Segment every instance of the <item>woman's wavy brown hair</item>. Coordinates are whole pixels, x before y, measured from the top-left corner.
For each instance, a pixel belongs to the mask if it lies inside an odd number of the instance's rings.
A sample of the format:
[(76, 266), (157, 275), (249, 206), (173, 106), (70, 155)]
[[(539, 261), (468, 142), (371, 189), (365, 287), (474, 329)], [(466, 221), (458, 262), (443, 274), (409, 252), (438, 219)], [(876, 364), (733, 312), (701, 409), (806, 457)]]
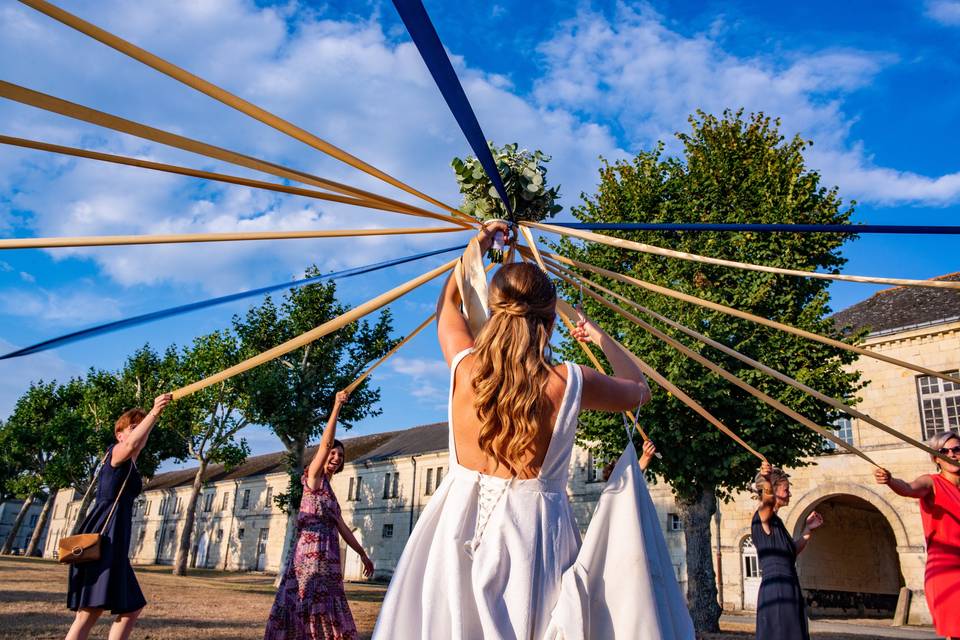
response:
[(484, 453), (516, 474), (525, 453), (532, 445), (537, 429), (537, 421), (544, 409), (544, 392), (551, 370), (549, 343), (555, 318), (556, 292), (554, 285), (540, 268), (530, 263), (511, 263), (501, 267), (492, 280), (489, 293), (491, 316), (475, 340), (472, 387), (475, 393), (474, 406), (480, 421), (479, 446)]

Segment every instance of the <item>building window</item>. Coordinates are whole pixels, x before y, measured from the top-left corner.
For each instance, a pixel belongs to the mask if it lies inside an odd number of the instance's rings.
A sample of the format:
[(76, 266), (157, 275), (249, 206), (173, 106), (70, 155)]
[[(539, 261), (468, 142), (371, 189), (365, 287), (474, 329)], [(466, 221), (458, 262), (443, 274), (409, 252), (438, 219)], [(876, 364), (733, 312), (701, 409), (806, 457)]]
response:
[(145, 536), (145, 527), (141, 528), (138, 534), (138, 544), (142, 544), (144, 540)]
[(243, 540), (244, 538), (245, 529), (244, 528), (240, 528), (238, 531), (238, 538), (239, 540)]
[(393, 524), (384, 524), (382, 530), (382, 538), (392, 538), (393, 534)]
[(741, 544), (741, 553), (743, 561), (743, 578), (761, 578), (762, 576), (759, 566), (757, 553), (750, 536), (747, 536)]
[(155, 530), (155, 540), (158, 540), (160, 535), (161, 530), (159, 528)]
[(588, 456), (587, 467), (587, 482), (603, 482), (603, 471), (605, 464), (604, 460), (599, 456), (591, 452)]
[(385, 499), (390, 498), (391, 480), (393, 474), (390, 473), (386, 473), (384, 478), (383, 491), (382, 497)]
[(668, 531), (681, 531), (683, 528), (681, 519), (678, 514), (673, 513), (669, 513), (667, 519)]
[(427, 469), (425, 484), (425, 495), (432, 495), (433, 491), (433, 474), (434, 470), (431, 468)]
[(212, 492), (205, 494), (204, 499), (203, 512), (210, 512), (212, 508), (213, 499), (215, 494)]
[(441, 483), (443, 475), (443, 467), (437, 467), (436, 469), (435, 486), (435, 490), (438, 489)]
[(182, 507), (182, 500), (179, 496), (178, 498), (177, 496), (174, 509), (174, 513), (178, 513), (177, 514), (181, 513)]
[[(917, 376), (918, 395), (923, 439), (928, 439), (946, 430), (960, 428), (960, 385), (932, 376)], [(957, 376), (960, 371), (955, 370), (944, 372), (951, 376)]]
[(223, 529), (217, 529), (216, 534), (216, 542), (219, 542), (218, 543), (222, 542), (223, 536)]
[(350, 478), (349, 483), (348, 495), (347, 500), (352, 501), (354, 500), (355, 490), (355, 478)]
[(225, 492), (224, 492), (221, 506), (221, 510), (223, 511), (227, 510), (228, 506), (229, 493)]
[(167, 499), (165, 497), (161, 499), (158, 509), (158, 515), (164, 515), (166, 511), (166, 507)]
[(245, 488), (243, 495), (241, 509), (249, 509), (250, 490)]
[(356, 479), (356, 484), (355, 501), (360, 502), (361, 498), (362, 477), (358, 476)]
[(264, 506), (264, 510), (271, 510), (273, 503), (273, 491), (272, 487), (267, 487), (266, 492)]
[[(837, 437), (848, 444), (853, 445), (854, 436), (853, 433), (852, 419), (846, 415), (841, 415), (835, 419), (832, 423), (834, 427), (831, 431)], [(836, 450), (838, 445), (830, 440), (825, 440), (824, 445), (825, 449), (830, 450)]]
[(147, 501), (146, 506), (145, 512), (144, 516), (149, 516), (151, 511), (152, 501)]
[(393, 478), (391, 492), (391, 497), (395, 498), (398, 497), (399, 479), (399, 473), (394, 473)]

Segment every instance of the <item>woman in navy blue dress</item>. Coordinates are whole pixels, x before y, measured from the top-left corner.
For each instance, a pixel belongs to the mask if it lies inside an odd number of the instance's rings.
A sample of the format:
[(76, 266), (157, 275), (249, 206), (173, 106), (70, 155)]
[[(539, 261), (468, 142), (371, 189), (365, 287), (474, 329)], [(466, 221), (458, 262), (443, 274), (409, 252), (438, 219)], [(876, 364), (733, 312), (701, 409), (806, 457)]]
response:
[(98, 533), (107, 524), (102, 536), (100, 560), (70, 565), (67, 600), (68, 608), (77, 613), (65, 640), (86, 640), (94, 625), (106, 609), (117, 618), (110, 629), (109, 640), (127, 640), (146, 602), (131, 566), (128, 556), (131, 534), (133, 504), (143, 485), (135, 463), (160, 415), (172, 398), (169, 393), (156, 398), (150, 413), (134, 408), (120, 416), (115, 425), (116, 444), (109, 447), (98, 474), (95, 501), (81, 526), (81, 533)]
[(754, 484), (755, 496), (761, 503), (752, 520), (752, 539), (757, 551), (762, 578), (758, 596), (755, 640), (810, 640), (804, 601), (796, 568), (796, 557), (805, 548), (814, 530), (823, 525), (823, 518), (816, 512), (812, 512), (806, 519), (804, 530), (796, 540), (792, 538), (777, 513), (779, 508), (788, 505), (791, 497), (789, 476), (780, 469), (764, 462)]

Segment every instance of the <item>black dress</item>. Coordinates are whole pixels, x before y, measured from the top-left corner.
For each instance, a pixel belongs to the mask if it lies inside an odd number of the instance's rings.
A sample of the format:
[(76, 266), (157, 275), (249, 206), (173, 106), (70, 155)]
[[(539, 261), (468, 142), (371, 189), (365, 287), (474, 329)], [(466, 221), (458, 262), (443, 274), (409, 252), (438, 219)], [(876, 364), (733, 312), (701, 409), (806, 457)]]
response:
[(758, 511), (752, 519), (752, 540), (757, 550), (762, 579), (758, 595), (756, 627), (756, 640), (809, 640), (808, 622), (806, 616), (803, 597), (796, 569), (796, 552), (794, 542), (780, 518), (774, 513), (769, 522), (770, 534), (765, 533)]
[(141, 476), (132, 460), (127, 460), (115, 469), (110, 462), (113, 446), (111, 446), (99, 473), (94, 503), (81, 526), (81, 533), (96, 533), (100, 531), (109, 514), (115, 499), (129, 471), (129, 478), (101, 542), (101, 556), (99, 560), (71, 565), (69, 570), (67, 604), (68, 608), (74, 611), (81, 608), (109, 609), (112, 615), (134, 612), (145, 606), (146, 602), (128, 558), (131, 535), (133, 502), (142, 490)]

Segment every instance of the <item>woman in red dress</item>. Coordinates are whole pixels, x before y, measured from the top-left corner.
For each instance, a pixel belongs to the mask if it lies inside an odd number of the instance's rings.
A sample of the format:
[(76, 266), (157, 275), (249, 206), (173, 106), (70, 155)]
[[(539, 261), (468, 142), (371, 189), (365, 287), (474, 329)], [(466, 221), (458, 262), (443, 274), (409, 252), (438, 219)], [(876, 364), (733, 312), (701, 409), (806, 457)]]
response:
[(931, 456), (940, 471), (934, 475), (923, 475), (911, 483), (895, 478), (886, 469), (877, 469), (874, 474), (878, 483), (887, 485), (898, 495), (919, 499), (927, 551), (927, 559), (925, 577), (925, 594), (937, 633), (951, 640), (960, 639), (960, 435), (954, 431), (947, 431), (931, 439), (930, 446), (951, 459), (957, 460), (958, 464), (945, 463)]

